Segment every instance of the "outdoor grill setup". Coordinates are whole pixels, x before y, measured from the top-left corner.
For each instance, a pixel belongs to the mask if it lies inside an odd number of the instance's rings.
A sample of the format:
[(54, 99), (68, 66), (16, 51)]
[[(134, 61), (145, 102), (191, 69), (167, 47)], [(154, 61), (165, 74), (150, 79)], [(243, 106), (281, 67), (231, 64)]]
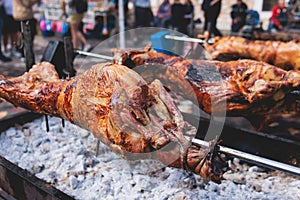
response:
[[(133, 163), (126, 165), (122, 158), (115, 155), (104, 145), (99, 143), (100, 140), (90, 134), (94, 129), (89, 129), (90, 126), (85, 126), (75, 121), (81, 118), (84, 119), (89, 117), (98, 112), (92, 110), (90, 115), (81, 114), (77, 119), (73, 112), (64, 112), (63, 116), (57, 111), (54, 115), (59, 117), (62, 116), (72, 122), (76, 122), (82, 129), (78, 128), (70, 123), (63, 120), (61, 125), (59, 118), (53, 117), (49, 119), (41, 114), (29, 111), (31, 107), (27, 106), (28, 110), (9, 117), (0, 121), (0, 142), (8, 146), (13, 145), (9, 140), (17, 137), (15, 150), (22, 150), (21, 154), (12, 153), (15, 157), (16, 164), (8, 158), (0, 157), (0, 199), (74, 199), (91, 199), (95, 198), (96, 194), (92, 194), (92, 188), (96, 186), (102, 188), (96, 191), (106, 197), (118, 191), (125, 196), (124, 190), (128, 191), (128, 196), (133, 195), (137, 187), (138, 193), (142, 196), (136, 196), (131, 198), (150, 197), (145, 195), (151, 192), (151, 187), (156, 188), (154, 183), (143, 183), (146, 176), (150, 174), (150, 178), (158, 178), (157, 182), (161, 181), (168, 189), (175, 187), (176, 182), (181, 183), (185, 182), (188, 186), (183, 190), (178, 189), (168, 196), (167, 198), (195, 198), (192, 193), (199, 196), (204, 197), (202, 193), (196, 191), (199, 185), (209, 191), (214, 192), (216, 186), (203, 186), (208, 183), (200, 181), (202, 170), (197, 175), (190, 173), (196, 171), (197, 165), (194, 170), (183, 167), (186, 170), (192, 172), (187, 172), (165, 167), (151, 161)], [(299, 181), (300, 171), (300, 128), (299, 113), (295, 115), (283, 114), (270, 123), (263, 127), (254, 126), (260, 123), (260, 118), (253, 119), (238, 115), (239, 110), (235, 112), (228, 112), (224, 123), (218, 116), (209, 115), (208, 109), (204, 106), (199, 109), (197, 105), (188, 103), (189, 110), (179, 110), (184, 121), (197, 128), (196, 135), (189, 142), (197, 148), (206, 148), (211, 150), (208, 153), (212, 158), (211, 162), (215, 163), (217, 168), (226, 168), (234, 171), (235, 166), (238, 168), (247, 163), (251, 168), (247, 176), (251, 177), (251, 173), (263, 173), (259, 176), (272, 176), (262, 174), (275, 173), (271, 170), (277, 170), (284, 175), (292, 177), (295, 185)], [(131, 72), (126, 71), (133, 69), (143, 59), (147, 60), (143, 63), (147, 67), (160, 66), (159, 59), (161, 54), (169, 54), (173, 45), (172, 43), (179, 42), (189, 43), (190, 47), (195, 48), (191, 43), (196, 43), (204, 45), (214, 45), (214, 40), (207, 41), (200, 39), (190, 38), (174, 35), (167, 31), (163, 31), (151, 35), (152, 48), (147, 47), (143, 50), (121, 49), (114, 50), (114, 56), (110, 56), (98, 53), (81, 51), (73, 49), (70, 38), (64, 38), (64, 41), (50, 41), (44, 53), (42, 60), (53, 64), (60, 79), (66, 79), (65, 82), (72, 81), (72, 77), (77, 77), (73, 64), (74, 58), (79, 55), (87, 56), (88, 58), (99, 59), (103, 62), (115, 62), (115, 65), (122, 64), (128, 68), (121, 72), (130, 78)], [(288, 99), (285, 101), (300, 110), (300, 87), (293, 89), (286, 94)], [(30, 164), (21, 165), (22, 153), (26, 154), (26, 159), (34, 159), (30, 156), (36, 151), (37, 158), (38, 162), (34, 165), (38, 168), (25, 169), (20, 169), (26, 166), (30, 166)], [(207, 133), (211, 126), (221, 127), (221, 132), (215, 143), (210, 143), (214, 138), (207, 139), (205, 134)], [(173, 65), (179, 68), (183, 65), (176, 65), (177, 62), (184, 62), (180, 56), (172, 55), (166, 55), (164, 58), (169, 65)], [(122, 184), (107, 174), (117, 174), (118, 172), (112, 172), (114, 168), (109, 168), (110, 163), (119, 163), (120, 163), (117, 170), (119, 170), (120, 182), (127, 180), (128, 184)], [(76, 82), (72, 82), (69, 86), (52, 87), (54, 92), (60, 87), (64, 87), (65, 91), (69, 91), (74, 92), (78, 84), (84, 83), (83, 79), (78, 78)], [(193, 79), (201, 77), (200, 72), (191, 67), (186, 73), (185, 78)], [(146, 70), (139, 74), (148, 82), (153, 81), (150, 85), (148, 90), (151, 91), (152, 87), (158, 87), (155, 81), (147, 79), (147, 76), (151, 76), (151, 72)], [(153, 108), (153, 116), (159, 118), (157, 124), (166, 119), (159, 119), (160, 115), (165, 115), (165, 111), (157, 112), (159, 108)], [(170, 95), (178, 105), (185, 105), (186, 101), (181, 98), (182, 94), (177, 97)], [(137, 118), (137, 123), (143, 123), (143, 119), (138, 111), (133, 110), (131, 114)], [(142, 101), (141, 105), (146, 106), (142, 99), (137, 98), (133, 105), (138, 109), (139, 101)], [(58, 171), (63, 169), (67, 171), (67, 177), (61, 177)], [(171, 105), (165, 105), (169, 97), (161, 97), (164, 105), (170, 109)], [(68, 188), (82, 188), (82, 191), (72, 193)], [(16, 100), (13, 96), (13, 102), (17, 102), (16, 104), (26, 105), (23, 100)], [(231, 163), (229, 166), (222, 166), (218, 159)], [(255, 191), (260, 192), (262, 186), (255, 185), (253, 181), (253, 186)], [(164, 72), (161, 74), (156, 74), (156, 77), (173, 76)], [(51, 159), (53, 159), (52, 165), (57, 167), (46, 172), (47, 166), (51, 166)], [(257, 107), (257, 111), (268, 115), (267, 108), (260, 110)], [(59, 149), (71, 148), (72, 152), (64, 153)], [(152, 198), (159, 197), (159, 190), (155, 190)], [(46, 107), (42, 107), (42, 113), (51, 113)], [(103, 103), (103, 101), (92, 99), (92, 103)], [(100, 64), (99, 67), (108, 68), (109, 64)], [(162, 88), (167, 88), (166, 91), (174, 89), (172, 87), (168, 88), (165, 84)], [(122, 125), (115, 123), (116, 127), (122, 130)], [(45, 157), (45, 164), (37, 163)], [(63, 168), (56, 163), (62, 163), (67, 162)], [(141, 172), (146, 165), (148, 170), (147, 172)], [(108, 144), (111, 149), (116, 150), (114, 145)], [(57, 94), (49, 92), (50, 98)], [(149, 98), (141, 93), (140, 98)], [(125, 124), (129, 122), (122, 118), (121, 121)], [(85, 182), (92, 182), (91, 186), (87, 186)], [(0, 80), (0, 86), (7, 82)], [(237, 158), (241, 160), (240, 164), (236, 164)], [(255, 166), (260, 166), (262, 171), (253, 167)], [(299, 186), (295, 186), (295, 191), (300, 190)], [(51, 69), (47, 78), (51, 79)], [(68, 140), (68, 133), (70, 136), (70, 143), (64, 140)], [(50, 176), (44, 180), (41, 180), (43, 176)], [(213, 172), (213, 176), (217, 176), (218, 172)], [(173, 173), (179, 176), (171, 178)], [(64, 96), (64, 101), (71, 97)], [(87, 102), (87, 107), (94, 105)], [(58, 143), (63, 141), (67, 142), (61, 145)], [(209, 79), (213, 72), (209, 71)], [(253, 97), (253, 101), (261, 99)], [(21, 143), (25, 143), (25, 147), (21, 147)], [(184, 194), (187, 190), (191, 190), (188, 194)], [(38, 174), (38, 179), (32, 172)], [(225, 175), (225, 179), (231, 176), (229, 172), (229, 176)], [(131, 128), (132, 132), (136, 131), (135, 128)], [(125, 158), (127, 153), (124, 154), (119, 150)], [(191, 55), (188, 50), (186, 56)], [(184, 131), (188, 127), (181, 127)], [(73, 159), (75, 163), (68, 163)], [(80, 194), (85, 190), (87, 194)], [(10, 80), (12, 86), (15, 82)], [(259, 102), (254, 105), (259, 107)], [(120, 71), (114, 71), (115, 75)], [(270, 102), (276, 106), (276, 102)], [(158, 154), (158, 160), (162, 157)], [(214, 157), (217, 153), (220, 157)], [(121, 76), (118, 80), (126, 77)], [(161, 92), (163, 89), (154, 91)], [(153, 164), (153, 168), (151, 171), (151, 164)], [(55, 97), (59, 98), (60, 93)], [(197, 61), (200, 65), (202, 61)], [(150, 97), (149, 101), (154, 101)], [(47, 108), (51, 108), (51, 103)], [(175, 134), (178, 129), (174, 129)], [(107, 167), (103, 169), (101, 165)], [(125, 167), (124, 172), (121, 167)], [(212, 171), (217, 170), (212, 167)], [(113, 132), (112, 127), (109, 131)], [(165, 181), (162, 177), (166, 176)], [(8, 91), (14, 91), (9, 88)], [(216, 179), (209, 177), (214, 181)], [(239, 181), (233, 181), (238, 184)], [(167, 182), (173, 182), (168, 185)], [(126, 148), (131, 145), (127, 144)], [(282, 104), (278, 108), (282, 108)], [(44, 139), (42, 135), (46, 135)], [(53, 149), (57, 147), (57, 151)], [(9, 153), (9, 149), (5, 152)], [(179, 197), (176, 193), (180, 193)], [(154, 95), (154, 98), (159, 98)], [(139, 124), (136, 129), (139, 129)], [(217, 68), (219, 63), (216, 64)], [(293, 76), (297, 79), (296, 75)]]

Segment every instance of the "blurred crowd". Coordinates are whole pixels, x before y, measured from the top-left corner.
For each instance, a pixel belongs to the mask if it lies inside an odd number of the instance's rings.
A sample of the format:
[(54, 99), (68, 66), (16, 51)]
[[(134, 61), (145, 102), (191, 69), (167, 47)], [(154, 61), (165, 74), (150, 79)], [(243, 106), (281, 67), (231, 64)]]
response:
[[(189, 28), (193, 28), (195, 23), (202, 23), (199, 17), (195, 20), (195, 9), (191, 0), (162, 0), (156, 12), (153, 13), (150, 0), (122, 0), (125, 17), (125, 27), (128, 28), (148, 27), (153, 26), (173, 29), (188, 35), (193, 36)], [(32, 42), (37, 31), (37, 26), (43, 30), (42, 23), (37, 21), (34, 16), (33, 6), (47, 3), (47, 0), (0, 0), (0, 61), (5, 62), (10, 62), (12, 57), (23, 58), (24, 54), (20, 44), (21, 32), (21, 23), (29, 23), (31, 28)], [(60, 9), (62, 10), (62, 17), (67, 18), (67, 30), (64, 34), (71, 35), (74, 48), (89, 51), (92, 47), (86, 38), (89, 28), (82, 26), (83, 19), (88, 9), (89, 2), (97, 3), (101, 1), (91, 0), (58, 0)], [(256, 11), (249, 9), (246, 3), (242, 0), (237, 0), (231, 7), (230, 18), (231, 16), (231, 34), (239, 33), (243, 31), (246, 25), (256, 26), (259, 22), (259, 15)], [(287, 25), (291, 15), (299, 12), (300, 0), (290, 0), (287, 6), (286, 0), (278, 0), (278, 3), (273, 7), (267, 31), (282, 31)], [(217, 21), (222, 9), (222, 0), (199, 0), (199, 2), (204, 19), (203, 28), (203, 35), (208, 38), (212, 36), (222, 36), (222, 32), (217, 27)], [(118, 27), (118, 19), (119, 0), (101, 0), (102, 4), (105, 5), (107, 11), (115, 14), (102, 16), (101, 21), (100, 30), (95, 30), (105, 35), (109, 34), (110, 21), (114, 20), (112, 26)], [(133, 9), (134, 21), (133, 27), (129, 27), (127, 18), (131, 5)], [(96, 29), (98, 24), (92, 27)], [(45, 22), (43, 25), (47, 26)]]
[(32, 8), (33, 5), (39, 2), (39, 0), (28, 0), (24, 1), (20, 0), (0, 0), (0, 40), (1, 44), (0, 53), (0, 61), (7, 62), (11, 61), (11, 56), (15, 56), (19, 58), (25, 57), (19, 41), (20, 37), (21, 23), (27, 23), (30, 25), (32, 36), (31, 34), (32, 41), (36, 32), (36, 20), (35, 20)]

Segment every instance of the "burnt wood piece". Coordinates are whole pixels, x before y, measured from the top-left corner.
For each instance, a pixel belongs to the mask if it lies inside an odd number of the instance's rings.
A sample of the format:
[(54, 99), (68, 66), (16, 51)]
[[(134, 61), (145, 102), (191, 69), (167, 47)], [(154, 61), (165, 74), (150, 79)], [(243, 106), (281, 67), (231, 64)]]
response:
[(17, 199), (28, 200), (36, 199), (37, 200), (59, 200), (61, 199), (66, 200), (70, 200), (75, 199), (61, 191), (55, 188), (48, 183), (38, 178), (26, 170), (20, 168), (16, 165), (10, 162), (4, 158), (0, 156), (0, 187), (8, 194), (12, 196)]

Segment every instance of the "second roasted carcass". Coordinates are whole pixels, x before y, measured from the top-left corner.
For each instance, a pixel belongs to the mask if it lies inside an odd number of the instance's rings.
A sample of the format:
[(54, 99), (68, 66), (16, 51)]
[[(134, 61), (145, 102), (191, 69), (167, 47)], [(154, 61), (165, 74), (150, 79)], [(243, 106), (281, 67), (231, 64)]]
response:
[(223, 56), (235, 56), (239, 58), (248, 58), (260, 61), (263, 61), (281, 68), (287, 70), (300, 70), (300, 41), (291, 41), (287, 42), (275, 41), (267, 40), (269, 41), (257, 40), (248, 40), (244, 38), (240, 37), (230, 36), (224, 37), (218, 37), (214, 38), (214, 42), (212, 45), (208, 44), (205, 45), (205, 48), (211, 57), (211, 59), (217, 59)]
[(196, 129), (184, 121), (180, 112), (167, 92), (157, 79), (150, 84), (146, 83), (137, 73), (122, 65), (107, 63), (96, 65), (84, 73), (68, 80), (60, 80), (52, 64), (44, 62), (33, 67), (30, 71), (19, 77), (13, 78), (6, 78), (0, 75), (0, 97), (13, 104), (40, 113), (61, 117), (90, 131), (113, 150), (128, 158), (134, 159), (139, 158), (156, 158), (169, 166), (180, 168), (197, 173), (205, 179), (219, 182), (226, 167), (226, 163), (221, 159), (213, 143), (210, 148), (202, 148), (192, 145), (188, 139), (196, 134)]
[[(194, 93), (198, 99), (199, 105), (204, 111), (211, 113), (212, 111), (226, 113), (231, 116), (243, 116), (250, 119), (253, 118), (252, 122), (261, 117), (261, 118), (284, 114), (282, 113), (297, 114), (300, 112), (300, 105), (299, 100), (292, 98), (292, 92), (300, 88), (300, 71), (286, 71), (266, 63), (252, 60), (241, 60), (225, 62), (218, 61), (198, 60), (192, 60), (186, 59), (176, 56), (171, 56), (148, 49), (142, 50), (123, 50), (117, 49), (114, 51), (115, 62), (122, 63), (126, 60), (130, 59), (136, 66), (145, 65), (163, 65), (166, 69), (165, 75), (161, 76), (161, 80), (166, 79), (170, 82), (175, 82), (174, 86), (182, 86), (182, 80), (188, 81), (192, 88)], [(190, 92), (187, 92), (181, 96), (190, 96)], [(176, 91), (188, 91), (184, 88)], [(259, 123), (266, 123), (259, 119)], [(256, 126), (262, 126), (262, 124), (256, 124)]]

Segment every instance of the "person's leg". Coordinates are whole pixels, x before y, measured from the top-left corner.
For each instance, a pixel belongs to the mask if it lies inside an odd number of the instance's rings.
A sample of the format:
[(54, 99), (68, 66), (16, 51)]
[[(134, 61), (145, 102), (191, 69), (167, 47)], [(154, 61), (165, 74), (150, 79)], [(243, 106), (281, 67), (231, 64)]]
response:
[(1, 45), (2, 41), (1, 43), (2, 37), (3, 23), (3, 19), (0, 19), (0, 60), (4, 62), (8, 62), (12, 60), (11, 59), (3, 55), (2, 50), (2, 43)]
[(81, 30), (82, 29), (81, 25), (82, 25), (83, 14), (73, 14), (75, 15), (71, 15), (72, 18), (70, 18), (70, 26), (72, 38), (73, 45), (75, 49), (80, 49), (79, 45), (81, 44), (79, 43), (80, 41), (83, 46), (83, 50), (85, 51), (89, 51), (91, 49), (91, 45), (89, 44), (88, 43), (86, 39)]
[(168, 26), (169, 20), (170, 22), (170, 17), (165, 17), (167, 18), (162, 18), (161, 21), (160, 27), (167, 28)]
[(70, 24), (71, 35), (72, 37), (72, 41), (74, 49), (77, 49), (78, 48), (77, 33), (78, 29), (78, 25), (76, 24)]
[(154, 24), (156, 27), (160, 27), (161, 23), (160, 21), (162, 20), (156, 16), (154, 18)]
[(144, 23), (145, 28), (146, 27), (150, 27), (153, 23), (153, 14), (151, 8), (146, 8), (145, 11), (144, 11), (147, 17), (146, 21)]
[(143, 14), (140, 14), (141, 21), (140, 22), (141, 27), (149, 27), (150, 25), (151, 20), (150, 17), (150, 13), (148, 9), (149, 8), (141, 8), (141, 13)]
[(11, 27), (9, 21), (10, 23), (9, 16), (5, 14), (3, 17), (3, 23), (2, 28), (3, 26), (2, 33), (2, 39), (4, 51), (6, 53), (8, 53), (8, 44), (9, 36), (11, 32)]
[(29, 19), (30, 28), (31, 32), (31, 38), (33, 42), (36, 34), (37, 34), (36, 27), (37, 23), (36, 19), (32, 18), (33, 19)]
[(73, 46), (75, 49), (79, 49), (78, 36), (77, 31), (78, 33), (79, 29), (80, 19), (78, 14), (71, 14), (69, 18), (70, 20), (70, 27), (72, 40)]
[(213, 27), (213, 32), (212, 33), (216, 36), (223, 36), (223, 34), (218, 30), (216, 26)]
[[(2, 17), (0, 17), (0, 44), (2, 41), (1, 42), (3, 34), (3, 29), (4, 21)], [(2, 55), (2, 45), (0, 45), (0, 51)]]
[(16, 46), (18, 42), (18, 32), (15, 32), (11, 33), (11, 43), (12, 47), (16, 47)]
[(237, 32), (241, 32), (243, 30), (244, 24), (245, 23), (240, 22), (239, 24), (238, 22)]
[(84, 46), (85, 46), (87, 45), (87, 41), (82, 33), (78, 28), (76, 33), (77, 35), (77, 37), (79, 40), (79, 42), (80, 40), (83, 45)]
[(18, 58), (21, 58), (22, 56), (22, 54), (17, 50), (18, 36), (19, 33), (18, 32), (14, 32), (10, 34), (10, 38), (11, 46), (12, 52), (11, 50), (12, 55)]
[(275, 26), (274, 27), (274, 22), (273, 24), (270, 20), (269, 23), (267, 31), (270, 31), (268, 32), (272, 31), (272, 30)]
[(3, 40), (3, 42), (4, 52), (8, 52), (8, 51), (7, 47), (9, 38), (9, 34), (3, 34), (3, 38), (2, 36)]
[(222, 36), (222, 33), (218, 30), (216, 26), (217, 20), (217, 16), (215, 17), (216, 16), (212, 17), (211, 22), (211, 28), (210, 26), (211, 30), (211, 34), (212, 33), (216, 36)]
[(187, 35), (187, 25), (184, 23), (180, 23), (180, 25), (178, 27), (178, 31), (186, 35)]
[(21, 55), (21, 59), (25, 59), (23, 58), (25, 57), (22, 45), (22, 41), (20, 40), (22, 40), (21, 25), (21, 21), (16, 21), (17, 28), (17, 32), (16, 35), (17, 33), (16, 45), (17, 53), (18, 51)]
[(210, 24), (209, 19), (210, 19), (208, 14), (206, 11), (204, 14), (204, 21), (205, 19), (204, 24), (203, 33), (211, 32), (210, 31)]
[(11, 52), (13, 56), (15, 56), (19, 58), (21, 58), (23, 54), (20, 52), (20, 48), (19, 50), (18, 47), (20, 41), (18, 41), (20, 33), (20, 22), (15, 20), (14, 20), (13, 16), (8, 16), (8, 23), (11, 28), (9, 36), (10, 36), (10, 41), (12, 52)]
[(240, 27), (239, 23), (234, 23), (233, 25), (232, 23), (231, 32), (236, 33), (238, 32), (241, 26)]
[(143, 8), (137, 7), (135, 9), (135, 24), (136, 28), (143, 27), (143, 18), (145, 18), (143, 11)]
[(205, 22), (204, 20), (204, 22), (203, 35), (206, 40), (210, 38), (211, 34), (210, 30), (211, 24), (209, 16), (207, 12), (205, 12), (204, 17)]
[(79, 25), (77, 24), (71, 24), (70, 26), (72, 39), (73, 45), (75, 49), (80, 49), (79, 45), (79, 41), (81, 42), (84, 48), (82, 49), (85, 51), (89, 51), (91, 49), (91, 45), (89, 44), (88, 43), (81, 31), (79, 29)]
[(10, 40), (12, 48), (15, 48), (16, 49), (18, 42), (18, 37), (20, 29), (20, 23), (18, 21), (14, 20), (13, 16), (9, 16), (11, 29), (10, 35), (11, 41)]

